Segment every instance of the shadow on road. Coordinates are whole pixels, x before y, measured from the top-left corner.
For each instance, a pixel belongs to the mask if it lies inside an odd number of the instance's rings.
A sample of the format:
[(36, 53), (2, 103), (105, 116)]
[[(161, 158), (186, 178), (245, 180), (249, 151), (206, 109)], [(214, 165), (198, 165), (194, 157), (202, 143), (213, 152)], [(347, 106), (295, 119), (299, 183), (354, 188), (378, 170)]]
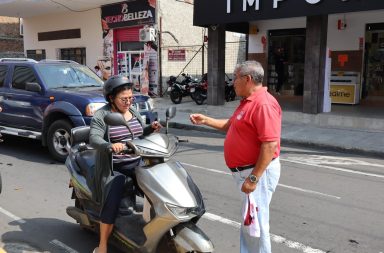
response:
[[(1, 240), (4, 244), (3, 248), (8, 253), (41, 252), (69, 252), (62, 247), (57, 246), (58, 242), (64, 244), (78, 252), (92, 252), (93, 249), (98, 242), (96, 234), (83, 230), (77, 224), (57, 219), (49, 218), (34, 218), (30, 219), (24, 219), (25, 223), (21, 223), (20, 221), (13, 221), (8, 224), (16, 228), (12, 231), (6, 232), (1, 236)], [(34, 251), (23, 251), (28, 248), (30, 249), (34, 249)]]
[(8, 135), (3, 135), (4, 140), (0, 145), (0, 154), (14, 157), (20, 160), (23, 160), (33, 162), (49, 164), (54, 164), (58, 163), (50, 157), (49, 153), (47, 148), (42, 147), (41, 142), (38, 140), (24, 138)]

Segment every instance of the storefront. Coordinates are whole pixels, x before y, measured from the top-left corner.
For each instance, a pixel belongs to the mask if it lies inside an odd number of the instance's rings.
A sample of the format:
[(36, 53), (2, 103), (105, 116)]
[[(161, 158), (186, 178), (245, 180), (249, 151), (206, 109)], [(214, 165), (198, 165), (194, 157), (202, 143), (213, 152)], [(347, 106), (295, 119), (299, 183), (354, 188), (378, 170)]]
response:
[(106, 59), (109, 59), (110, 63), (111, 74), (127, 76), (134, 84), (134, 89), (145, 94), (151, 93), (158, 94), (158, 58), (155, 44), (156, 36), (154, 27), (156, 24), (156, 1), (145, 1), (135, 0), (104, 6), (102, 8), (102, 21), (104, 44), (104, 55)]
[(384, 23), (377, 23), (373, 24), (366, 24), (366, 33), (365, 38), (366, 42), (365, 47), (365, 72), (364, 70), (365, 80), (366, 80), (363, 86), (363, 96), (368, 97), (384, 97), (384, 84), (383, 80), (384, 76)]
[(303, 94), (304, 72), (305, 46), (305, 29), (302, 28), (290, 29), (268, 30), (268, 64), (267, 73), (268, 79), (267, 83), (270, 90), (277, 91), (277, 86), (279, 85), (279, 75), (281, 75), (282, 81), (281, 88), (278, 92), (284, 94), (302, 96)]
[[(203, 0), (195, 0), (194, 7), (194, 25), (208, 28), (210, 38), (215, 37), (219, 42), (224, 31), (235, 31), (245, 33), (249, 35), (248, 59), (253, 59), (261, 62), (266, 71), (265, 83), (273, 93), (276, 88), (278, 78), (277, 69), (284, 73), (284, 80), (282, 85), (283, 95), (303, 96), (303, 112), (312, 113), (324, 112), (326, 97), (343, 96), (332, 100), (342, 103), (355, 104), (366, 97), (383, 96), (383, 90), (382, 79), (384, 66), (381, 52), (384, 52), (384, 31), (382, 25), (384, 13), (384, 2), (372, 0), (361, 1), (355, 0), (337, 0), (333, 1), (321, 0), (266, 0), (240, 1), (228, 0), (224, 1), (213, 0), (208, 3)], [(210, 41), (211, 56), (208, 60), (214, 62), (208, 66), (214, 66), (208, 73), (220, 70), (221, 66), (217, 59), (224, 60), (219, 55), (221, 44)], [(326, 76), (326, 65), (327, 61), (331, 62), (331, 76)], [(276, 63), (279, 58), (284, 67), (277, 67)], [(220, 104), (221, 100), (216, 98), (211, 104)], [(339, 89), (348, 87), (343, 92)], [(217, 73), (218, 79), (221, 74)]]

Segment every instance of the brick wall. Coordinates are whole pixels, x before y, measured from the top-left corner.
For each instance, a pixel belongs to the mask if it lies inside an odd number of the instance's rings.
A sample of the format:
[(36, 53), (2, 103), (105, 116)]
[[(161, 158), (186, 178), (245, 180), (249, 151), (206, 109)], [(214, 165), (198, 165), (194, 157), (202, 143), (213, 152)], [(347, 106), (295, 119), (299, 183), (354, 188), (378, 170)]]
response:
[(19, 31), (20, 27), (19, 22), (19, 18), (10, 17), (6, 17), (0, 16), (0, 57), (18, 57), (23, 56), (23, 39), (21, 35), (20, 37)]

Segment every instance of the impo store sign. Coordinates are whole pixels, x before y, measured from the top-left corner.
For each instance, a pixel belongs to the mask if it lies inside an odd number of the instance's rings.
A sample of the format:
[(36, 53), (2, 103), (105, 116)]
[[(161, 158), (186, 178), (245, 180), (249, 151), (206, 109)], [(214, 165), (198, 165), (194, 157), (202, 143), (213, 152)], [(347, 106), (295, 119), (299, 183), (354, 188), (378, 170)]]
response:
[(340, 13), (362, 11), (384, 9), (384, 0), (224, 0), (195, 0), (194, 5), (194, 25), (203, 26), (223, 24), (247, 22), (256, 20), (271, 19), (317, 15), (325, 15), (335, 13)]
[[(248, 6), (255, 6), (255, 10), (260, 10), (260, 0), (243, 0), (243, 11), (246, 11)], [(273, 8), (278, 8), (280, 2), (282, 2), (285, 0), (274, 0), (270, 2), (273, 4)], [(310, 4), (317, 4), (321, 2), (323, 0), (302, 0)], [(232, 0), (227, 0), (227, 13), (229, 13), (231, 12), (231, 8)], [(339, 0), (339, 1), (346, 2), (349, 0)], [(333, 1), (337, 1), (338, 0), (335, 0)]]

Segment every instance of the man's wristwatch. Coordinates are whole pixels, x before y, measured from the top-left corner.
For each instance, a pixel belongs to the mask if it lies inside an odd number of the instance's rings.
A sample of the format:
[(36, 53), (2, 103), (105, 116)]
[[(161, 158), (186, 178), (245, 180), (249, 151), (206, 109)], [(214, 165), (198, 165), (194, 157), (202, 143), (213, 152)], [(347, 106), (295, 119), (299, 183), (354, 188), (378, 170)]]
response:
[(248, 177), (251, 183), (257, 184), (259, 180), (260, 179), (256, 176), (252, 174), (251, 173)]

